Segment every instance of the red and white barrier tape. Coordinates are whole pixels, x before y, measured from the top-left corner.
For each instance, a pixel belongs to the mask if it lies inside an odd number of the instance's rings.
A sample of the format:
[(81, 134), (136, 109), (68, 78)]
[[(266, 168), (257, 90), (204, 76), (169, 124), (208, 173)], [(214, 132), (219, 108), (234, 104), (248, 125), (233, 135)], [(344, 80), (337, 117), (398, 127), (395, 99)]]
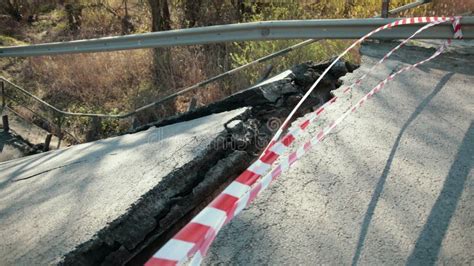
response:
[[(357, 108), (353, 107), (340, 118), (331, 124), (326, 131), (319, 134), (311, 141), (307, 143), (294, 152), (272, 171), (260, 179), (265, 174), (270, 170), (273, 163), (301, 133), (324, 109), (324, 105), (297, 128), (293, 130), (280, 141), (273, 144), (264, 154), (233, 182), (215, 199), (182, 229), (149, 260), (145, 265), (175, 265), (183, 262), (192, 257), (192, 262), (199, 263), (217, 234), (220, 228), (248, 205), (262, 190), (268, 186), (271, 180), (287, 169), (310, 148), (315, 138), (318, 142), (349, 114)], [(429, 22), (437, 24), (450, 20), (459, 22), (459, 18), (443, 18), (418, 18), (406, 19), (388, 24), (373, 31), (359, 40), (355, 44), (359, 43), (371, 35), (381, 30), (400, 25), (414, 23), (424, 23)], [(376, 92), (397, 74), (403, 71), (399, 71), (390, 76), (359, 101), (359, 106)], [(444, 45), (437, 55), (407, 68), (401, 69), (404, 71), (434, 58), (445, 49)], [(460, 32), (460, 28), (453, 23), (455, 32)], [(325, 74), (341, 56), (326, 69)], [(336, 100), (332, 100), (328, 105), (332, 104)], [(354, 43), (350, 48), (355, 47)], [(342, 55), (346, 53), (348, 49)]]
[[(375, 68), (384, 62), (396, 51), (412, 39), (417, 35), (423, 31), (431, 27), (447, 21), (450, 19), (448, 18), (440, 18), (440, 19), (432, 23), (426, 25), (419, 29), (408, 38), (403, 41), (398, 45), (392, 49), (373, 66), (364, 74), (353, 83), (346, 88), (343, 92), (345, 94), (349, 92), (356, 85), (361, 84), (362, 81), (368, 74), (373, 72)], [(308, 124), (315, 122), (318, 116), (329, 109), (329, 107), (333, 105), (339, 97), (335, 96), (321, 106), (312, 114), (310, 114), (309, 118), (301, 123), (300, 126), (303, 130)], [(302, 132), (298, 129), (297, 131), (288, 133), (296, 138), (297, 138), (297, 134)]]
[(316, 81), (305, 94), (302, 98), (290, 113), (278, 130), (267, 146), (264, 150), (264, 152), (270, 148), (279, 138), (287, 126), (287, 125), (291, 119), (303, 103), (320, 82), (322, 79), (335, 64), (345, 55), (352, 49), (363, 42), (366, 39), (374, 34), (383, 30), (390, 29), (397, 26), (410, 24), (431, 23), (443, 20), (445, 20), (441, 22), (445, 22), (449, 20), (452, 22), (454, 30), (454, 38), (462, 39), (462, 33), (460, 23), (461, 16), (445, 18), (447, 17), (419, 17), (402, 19), (385, 25), (378, 28), (370, 32), (355, 42), (339, 55), (325, 70)]
[[(288, 170), (296, 161), (302, 157), (313, 147), (314, 147), (324, 139), (333, 129), (352, 113), (362, 106), (364, 102), (371, 98), (374, 94), (378, 92), (391, 80), (398, 74), (416, 67), (436, 57), (444, 51), (450, 42), (448, 41), (439, 48), (431, 57), (416, 64), (403, 68), (382, 81), (340, 117), (322, 130), (314, 137), (300, 146), (297, 150), (282, 158), (280, 163), (269, 173), (255, 183), (251, 188), (251, 189), (245, 192), (235, 204), (239, 206), (247, 206), (264, 190), (269, 186), (269, 184), (284, 172)], [(219, 223), (220, 227), (215, 229), (215, 231), (205, 243), (205, 246), (202, 246), (200, 250), (201, 254), (196, 254), (193, 258), (192, 262), (195, 264), (199, 264), (213, 240), (216, 237), (217, 233), (222, 227), (224, 223)], [(235, 210), (234, 216), (239, 213)]]
[(353, 105), (337, 119), (333, 121), (330, 125), (321, 130), (311, 139), (298, 147), (298, 149), (287, 156), (281, 158), (280, 163), (274, 167), (272, 171), (266, 175), (253, 186), (250, 193), (257, 195), (261, 193), (264, 189), (268, 187), (268, 184), (284, 172), (311, 149), (324, 139), (331, 131), (353, 112), (362, 107), (364, 102), (372, 98), (373, 95), (381, 90), (388, 82), (392, 80), (398, 75), (403, 72), (408, 71), (435, 58), (445, 51), (451, 42), (451, 40), (448, 40), (438, 48), (436, 52), (430, 57), (415, 64), (402, 68), (379, 83), (370, 91), (361, 98), (357, 103)]

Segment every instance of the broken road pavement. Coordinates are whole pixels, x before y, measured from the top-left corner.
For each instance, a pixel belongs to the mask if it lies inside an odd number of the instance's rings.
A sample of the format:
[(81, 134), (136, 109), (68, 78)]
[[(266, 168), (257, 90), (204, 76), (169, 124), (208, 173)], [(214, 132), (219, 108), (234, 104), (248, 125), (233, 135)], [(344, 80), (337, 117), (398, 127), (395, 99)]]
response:
[[(415, 70), (399, 75), (346, 120), (296, 164), (219, 233), (204, 261), (205, 265), (223, 264), (228, 265), (342, 265), (403, 265), (469, 265), (474, 261), (472, 249), (474, 245), (474, 89), (474, 56), (472, 46), (468, 53), (449, 52)], [(379, 67), (348, 97), (338, 100), (336, 107), (322, 117), (322, 121), (308, 127), (307, 139), (317, 133), (320, 128), (340, 115), (389, 74), (408, 64), (412, 64), (430, 56), (435, 50), (412, 46), (397, 52), (384, 65)], [(362, 45), (362, 63), (360, 69), (345, 77), (345, 84), (349, 84), (365, 72), (396, 44), (392, 43)], [(335, 91), (336, 95), (342, 96), (342, 89)]]
[[(275, 128), (269, 128), (266, 123), (273, 118), (283, 119), (328, 63), (319, 64), (307, 63), (267, 81), (208, 106), (152, 124), (141, 127), (129, 134), (0, 163), (0, 249), (0, 256), (4, 264), (74, 264), (79, 265), (102, 264), (123, 264), (131, 259), (146, 260), (154, 245), (166, 238), (168, 234), (180, 226), (208, 200), (247, 167), (264, 146)], [(350, 64), (340, 63), (331, 73), (304, 107), (302, 112), (309, 111), (341, 83), (337, 79), (353, 68)]]

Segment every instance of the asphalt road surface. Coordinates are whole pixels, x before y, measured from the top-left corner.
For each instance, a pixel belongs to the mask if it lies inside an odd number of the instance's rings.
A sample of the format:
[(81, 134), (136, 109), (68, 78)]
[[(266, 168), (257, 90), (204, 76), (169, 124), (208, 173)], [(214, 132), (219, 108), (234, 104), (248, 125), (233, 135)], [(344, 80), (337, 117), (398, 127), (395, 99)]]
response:
[[(328, 137), (275, 182), (254, 202), (221, 231), (204, 261), (205, 265), (314, 265), (318, 264), (339, 265), (401, 265), (428, 265), (432, 264), (467, 265), (474, 263), (474, 182), (473, 178), (474, 144), (474, 48), (470, 53), (448, 53), (417, 69), (400, 75), (331, 133)], [(414, 63), (431, 55), (434, 50), (412, 47), (399, 51), (385, 64), (377, 68), (350, 97), (343, 100), (317, 124), (309, 127), (309, 135), (317, 133), (319, 128), (338, 116), (389, 74), (410, 63)], [(378, 45), (373, 44), (362, 47), (362, 67), (353, 74), (346, 77), (345, 85), (366, 72), (394, 43)], [(342, 90), (337, 90), (336, 95), (342, 95)]]
[[(61, 261), (62, 257), (90, 239), (94, 238), (99, 231), (120, 217), (147, 192), (157, 186), (174, 170), (201, 156), (205, 149), (217, 135), (224, 131), (223, 124), (241, 113), (246, 109), (241, 109), (208, 116), (159, 128), (153, 127), (145, 131), (74, 146), (67, 148), (0, 163), (0, 265), (44, 265), (55, 264)], [(164, 201), (168, 197), (172, 197), (182, 181), (178, 180), (176, 184), (160, 194)]]

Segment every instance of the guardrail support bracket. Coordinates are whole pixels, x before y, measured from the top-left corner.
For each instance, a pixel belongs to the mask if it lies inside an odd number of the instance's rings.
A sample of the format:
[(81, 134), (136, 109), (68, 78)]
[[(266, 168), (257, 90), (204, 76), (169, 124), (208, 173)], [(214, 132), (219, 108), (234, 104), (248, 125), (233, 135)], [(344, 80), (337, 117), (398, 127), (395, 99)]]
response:
[(10, 129), (9, 126), (8, 115), (3, 115), (2, 118), (3, 127), (3, 131), (6, 133), (8, 133)]
[(382, 0), (382, 8), (381, 17), (384, 18), (388, 18), (389, 12), (389, 4), (390, 0)]
[(44, 152), (49, 151), (50, 147), (51, 140), (52, 138), (52, 134), (50, 133), (48, 133), (46, 137), (43, 150)]

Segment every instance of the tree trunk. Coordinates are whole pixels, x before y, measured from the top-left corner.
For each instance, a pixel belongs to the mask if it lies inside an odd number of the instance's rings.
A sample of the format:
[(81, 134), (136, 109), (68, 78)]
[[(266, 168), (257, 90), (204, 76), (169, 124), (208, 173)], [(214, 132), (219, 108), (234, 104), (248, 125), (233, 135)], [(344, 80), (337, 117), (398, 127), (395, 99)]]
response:
[[(166, 90), (171, 89), (171, 87), (174, 83), (172, 82), (173, 76), (171, 61), (171, 54), (169, 48), (154, 48), (154, 64), (155, 84), (162, 86)], [(169, 8), (167, 0), (148, 0), (150, 8), (152, 19), (152, 31), (156, 31), (171, 30), (171, 24)]]
[(184, 9), (184, 20), (183, 27), (190, 28), (196, 26), (196, 25), (198, 21), (200, 8), (201, 8), (202, 0), (185, 0), (183, 9)]
[(169, 30), (171, 29), (170, 22), (170, 14), (167, 0), (148, 0), (150, 6), (152, 19), (152, 31), (158, 31)]
[(74, 34), (80, 33), (79, 32), (81, 27), (82, 19), (82, 12), (83, 6), (77, 1), (70, 1), (72, 2), (66, 4), (65, 6), (65, 10), (67, 15), (68, 21), (68, 26), (70, 31)]
[(126, 0), (123, 1), (125, 12), (125, 14), (121, 17), (122, 35), (124, 35), (129, 34), (135, 31), (135, 27), (133, 23), (132, 22), (130, 15), (129, 17), (128, 8), (128, 1)]

